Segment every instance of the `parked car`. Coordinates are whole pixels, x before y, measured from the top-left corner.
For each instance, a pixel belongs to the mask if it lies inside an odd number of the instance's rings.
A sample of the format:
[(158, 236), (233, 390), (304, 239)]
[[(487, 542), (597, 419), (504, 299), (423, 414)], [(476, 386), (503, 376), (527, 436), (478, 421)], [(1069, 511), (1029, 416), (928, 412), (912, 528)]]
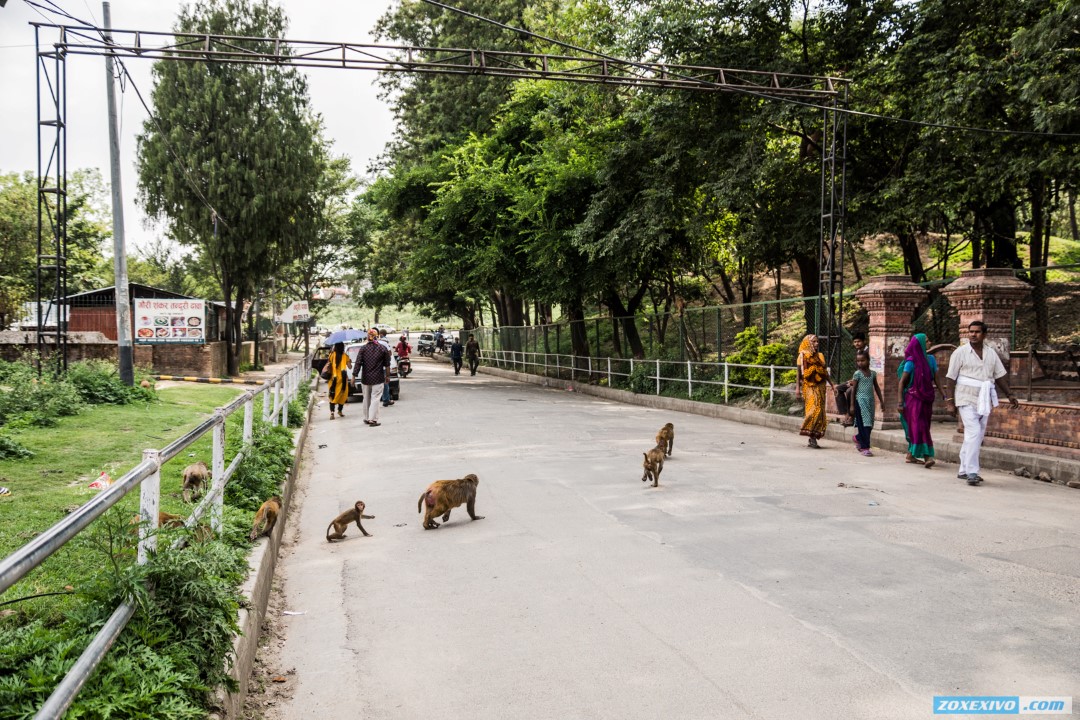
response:
[(435, 346), (435, 334), (428, 332), (423, 332), (419, 334), (417, 345), (417, 350), (420, 355), (425, 356), (431, 356), (434, 354)]
[[(391, 396), (394, 401), (398, 400), (400, 396), (400, 380), (398, 375), (397, 358), (391, 353), (390, 383)], [(321, 372), (327, 361), (332, 348), (327, 346), (323, 346), (316, 349), (312, 355), (311, 368), (317, 372)], [(367, 342), (359, 343), (346, 344), (345, 351), (354, 367), (361, 347)], [(355, 387), (351, 387), (349, 397), (350, 401), (355, 397), (362, 397), (362, 390), (358, 382)]]

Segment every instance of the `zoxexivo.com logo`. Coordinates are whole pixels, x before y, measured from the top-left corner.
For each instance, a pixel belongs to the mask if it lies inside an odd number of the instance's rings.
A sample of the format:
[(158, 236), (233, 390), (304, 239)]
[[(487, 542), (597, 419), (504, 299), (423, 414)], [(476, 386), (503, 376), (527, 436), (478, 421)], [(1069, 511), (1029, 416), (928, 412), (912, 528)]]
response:
[(960, 715), (964, 714), (977, 715), (1072, 715), (1072, 697), (983, 696), (934, 696), (934, 714)]

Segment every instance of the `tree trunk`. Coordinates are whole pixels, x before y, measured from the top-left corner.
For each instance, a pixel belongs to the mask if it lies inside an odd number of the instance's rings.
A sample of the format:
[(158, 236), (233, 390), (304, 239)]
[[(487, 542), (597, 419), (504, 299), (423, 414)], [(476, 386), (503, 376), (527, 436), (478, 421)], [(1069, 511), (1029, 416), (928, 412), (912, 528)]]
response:
[[(243, 343), (242, 326), (243, 293), (238, 289), (235, 292), (236, 298), (233, 308), (233, 321), (234, 353), (233, 360), (236, 368), (230, 367), (230, 375), (239, 375), (239, 361)], [(231, 298), (225, 302), (232, 302)]]
[(820, 291), (819, 264), (816, 256), (800, 253), (793, 256), (799, 270), (802, 292), (804, 299), (804, 317), (808, 334), (815, 332), (819, 322), (817, 311), (820, 304), (816, 301)]
[(605, 302), (609, 307), (622, 326), (624, 337), (631, 353), (636, 358), (644, 358), (644, 347), (636, 325), (636, 311), (643, 299), (645, 292), (641, 291), (631, 298), (632, 307), (625, 306), (617, 291), (609, 290), (605, 296)]
[(977, 216), (981, 219), (981, 227), (976, 228), (976, 235), (981, 237), (984, 244), (983, 251), (986, 261), (986, 268), (1016, 268), (1020, 266), (1016, 244), (1016, 210), (1011, 200), (1002, 198), (981, 209)]
[(225, 318), (225, 336), (227, 365), (226, 371), (229, 376), (235, 376), (239, 374), (238, 365), (238, 359), (235, 349), (235, 327), (234, 316), (235, 312), (231, 301), (232, 289), (228, 273), (222, 273), (221, 288), (226, 309)]
[(1046, 272), (1034, 269), (1046, 265), (1043, 255), (1043, 242), (1044, 228), (1049, 231), (1046, 208), (1046, 181), (1041, 176), (1037, 176), (1029, 185), (1032, 224), (1029, 239), (1029, 260), (1030, 276), (1033, 286), (1032, 298), (1035, 316), (1036, 334), (1038, 341), (1044, 343), (1048, 341), (1048, 316), (1045, 293), (1045, 284)]
[(905, 265), (909, 272), (913, 282), (920, 283), (925, 280), (925, 271), (920, 252), (916, 232), (909, 230), (897, 231), (897, 235), (904, 259)]
[(1068, 200), (1069, 218), (1071, 235), (1073, 242), (1080, 242), (1080, 228), (1078, 225), (1076, 207), (1076, 191), (1073, 187), (1068, 190)]
[(567, 312), (570, 328), (572, 353), (575, 357), (574, 361), (576, 369), (585, 370), (585, 361), (578, 358), (584, 358), (589, 356), (590, 352), (584, 317), (584, 309), (581, 298), (574, 298), (568, 305)]

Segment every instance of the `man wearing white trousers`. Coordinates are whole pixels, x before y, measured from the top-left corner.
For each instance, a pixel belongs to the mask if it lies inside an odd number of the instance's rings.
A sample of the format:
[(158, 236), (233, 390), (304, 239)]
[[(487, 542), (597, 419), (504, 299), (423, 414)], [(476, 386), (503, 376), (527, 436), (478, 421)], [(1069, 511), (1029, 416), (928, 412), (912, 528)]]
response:
[(983, 481), (980, 472), (980, 452), (990, 412), (998, 405), (998, 388), (1014, 408), (1019, 404), (1011, 393), (1006, 380), (1007, 373), (997, 353), (984, 345), (987, 327), (982, 321), (973, 321), (969, 326), (969, 342), (959, 347), (951, 354), (947, 376), (947, 409), (954, 418), (958, 412), (964, 424), (964, 438), (960, 453), (960, 466), (958, 477), (974, 487)]

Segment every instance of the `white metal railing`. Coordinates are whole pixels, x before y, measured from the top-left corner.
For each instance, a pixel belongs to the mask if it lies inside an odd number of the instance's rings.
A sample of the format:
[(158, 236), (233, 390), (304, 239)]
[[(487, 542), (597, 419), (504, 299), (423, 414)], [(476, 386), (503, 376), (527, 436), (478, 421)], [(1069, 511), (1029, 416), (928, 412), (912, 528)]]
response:
[[(637, 367), (649, 368), (646, 378), (654, 383), (655, 395), (660, 395), (663, 383), (685, 384), (688, 397), (693, 398), (695, 387), (710, 386), (723, 388), (724, 402), (728, 401), (731, 389), (746, 389), (767, 392), (770, 404), (776, 393), (794, 393), (794, 387), (777, 384), (784, 372), (796, 370), (794, 366), (771, 365), (767, 366), (719, 362), (674, 361), (669, 360), (576, 356), (563, 354), (505, 350), (483, 350), (482, 360), (497, 367), (535, 374), (559, 377), (568, 376), (570, 380), (605, 378), (610, 388), (614, 378), (630, 378)], [(740, 369), (768, 370), (769, 380), (767, 385), (753, 385), (734, 381), (734, 371)], [(685, 371), (685, 376), (664, 375), (665, 369), (673, 366)]]
[[(216, 409), (213, 416), (164, 448), (144, 450), (142, 461), (81, 507), (0, 562), (0, 595), (6, 591), (138, 486), (140, 490), (137, 563), (144, 564), (157, 545), (158, 510), (160, 506), (160, 471), (163, 464), (178, 455), (207, 432), (213, 432), (212, 465), (212, 484), (184, 524), (193, 529), (208, 511), (213, 532), (220, 534), (225, 486), (248, 450), (253, 433), (254, 404), (256, 396), (262, 394), (262, 418), (272, 425), (287, 425), (289, 402), (295, 398), (308, 366), (307, 357), (257, 388), (250, 389), (229, 404)], [(72, 703), (81, 688), (118, 637), (134, 613), (134, 605), (126, 600), (114, 612), (34, 717), (38, 720), (60, 718)], [(226, 469), (225, 464), (225, 437), (226, 419), (242, 407), (244, 411), (243, 446)]]

